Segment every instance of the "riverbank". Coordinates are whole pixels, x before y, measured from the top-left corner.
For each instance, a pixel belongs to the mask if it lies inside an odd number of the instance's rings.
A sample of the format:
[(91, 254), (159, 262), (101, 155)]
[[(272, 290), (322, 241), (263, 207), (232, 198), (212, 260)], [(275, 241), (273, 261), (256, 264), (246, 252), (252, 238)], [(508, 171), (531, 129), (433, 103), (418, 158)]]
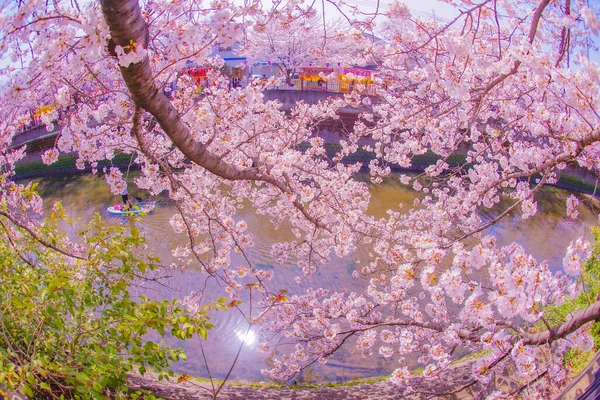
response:
[[(78, 169), (76, 165), (77, 156), (73, 155), (63, 155), (56, 162), (50, 165), (46, 165), (41, 162), (38, 157), (27, 157), (28, 162), (24, 162), (18, 163), (15, 167), (15, 175), (14, 180), (20, 180), (31, 179), (50, 176), (65, 175), (70, 175), (93, 172), (92, 166), (86, 165), (84, 169)], [(133, 155), (128, 154), (120, 154), (115, 156), (112, 160), (106, 160), (99, 162), (95, 169), (101, 171), (105, 168), (113, 167), (138, 169), (137, 165), (132, 162)]]
[[(76, 167), (76, 156), (72, 155), (61, 156), (53, 165), (45, 165), (40, 161), (31, 161), (19, 164), (15, 168), (15, 180), (33, 179), (41, 177), (85, 173), (92, 173), (92, 167), (88, 165), (82, 170)], [(590, 195), (600, 200), (600, 194), (596, 187), (599, 178), (580, 168), (570, 167), (566, 171), (553, 186)], [(411, 168), (392, 168), (393, 172), (421, 172), (438, 161), (440, 157), (432, 153), (414, 156)], [(131, 154), (118, 154), (111, 160), (100, 161), (96, 167), (98, 171), (108, 167), (118, 167), (122, 169), (135, 169), (139, 167), (134, 162)], [(343, 160), (348, 163), (361, 162), (366, 166), (373, 157), (371, 153), (360, 150)], [(469, 167), (466, 162), (466, 157), (461, 155), (452, 155), (447, 161), (451, 167), (462, 166)], [(336, 144), (326, 144), (328, 157), (332, 157), (341, 147)]]
[[(222, 400), (380, 400), (392, 400), (403, 399), (412, 400), (432, 398), (432, 393), (444, 393), (443, 398), (448, 400), (461, 399), (478, 399), (484, 388), (477, 384), (473, 385), (468, 385), (471, 380), (471, 363), (465, 363), (447, 370), (435, 379), (435, 384), (420, 386), (419, 390), (426, 393), (404, 397), (401, 388), (382, 378), (378, 380), (372, 379), (360, 380), (337, 384), (331, 383), (317, 385), (279, 386), (266, 383), (246, 382), (228, 382), (219, 393), (217, 399)], [(193, 378), (181, 383), (160, 381), (151, 373), (144, 376), (130, 375), (129, 387), (133, 390), (145, 389), (150, 391), (155, 395), (168, 400), (206, 400), (215, 398), (211, 395), (211, 383), (204, 380), (197, 380)], [(456, 391), (467, 385), (463, 390)]]

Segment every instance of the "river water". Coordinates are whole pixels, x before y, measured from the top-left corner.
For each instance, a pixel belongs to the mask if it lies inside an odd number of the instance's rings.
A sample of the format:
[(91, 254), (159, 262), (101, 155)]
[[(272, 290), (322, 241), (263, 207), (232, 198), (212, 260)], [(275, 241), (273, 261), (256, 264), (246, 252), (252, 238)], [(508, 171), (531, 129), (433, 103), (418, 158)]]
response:
[[(153, 213), (136, 222), (106, 213), (107, 207), (121, 202), (120, 196), (111, 195), (108, 185), (102, 178), (94, 175), (80, 175), (73, 177), (58, 177), (41, 179), (39, 188), (46, 210), (56, 201), (62, 201), (69, 216), (81, 218), (82, 222), (88, 222), (96, 211), (101, 214), (109, 224), (124, 225), (135, 224), (146, 237), (153, 256), (159, 256), (165, 266), (172, 261), (170, 250), (185, 242), (186, 238), (173, 232), (168, 221), (174, 210), (173, 203), (166, 197), (156, 197), (157, 207)], [(551, 187), (545, 187), (537, 195), (539, 213), (528, 220), (522, 220), (518, 214), (507, 217), (488, 231), (496, 237), (501, 245), (517, 241), (539, 260), (547, 260), (554, 270), (560, 269), (564, 252), (570, 241), (582, 235), (590, 237), (589, 229), (598, 222), (598, 210), (583, 202), (579, 207), (579, 217), (575, 222), (565, 218), (565, 202), (570, 193)], [(174, 367), (177, 372), (198, 376), (222, 378), (226, 375), (241, 345), (240, 357), (230, 377), (237, 380), (258, 381), (265, 379), (260, 373), (269, 355), (258, 351), (256, 331), (248, 330), (246, 319), (239, 312), (217, 312), (210, 318), (216, 327), (210, 330), (208, 340), (194, 339), (182, 342), (166, 338), (170, 345), (184, 347), (189, 360)], [(291, 261), (285, 264), (275, 264), (270, 257), (270, 246), (276, 240), (286, 240), (284, 230), (273, 231), (265, 218), (246, 210), (240, 210), (255, 238), (256, 245), (250, 253), (254, 265), (262, 269), (272, 269), (275, 273), (271, 288), (287, 288), (292, 293), (303, 293), (307, 287), (321, 287), (333, 290), (344, 288), (357, 291), (364, 290), (364, 284), (350, 276), (362, 254), (355, 254), (351, 257), (333, 259), (327, 268), (320, 268), (314, 276), (297, 284), (293, 280), (302, 273)], [(313, 381), (338, 381), (389, 374), (398, 365), (381, 357), (364, 358), (349, 347), (337, 353), (327, 364), (315, 366), (304, 378)], [(172, 269), (162, 272), (170, 277), (163, 281), (164, 285), (146, 289), (145, 295), (161, 298), (183, 298), (193, 291), (208, 287), (208, 296), (219, 297), (223, 295), (210, 280), (192, 266), (184, 270)], [(387, 209), (398, 209), (400, 204), (411, 205), (416, 194), (391, 178), (385, 184), (371, 187), (372, 199), (371, 212), (383, 215)], [(130, 185), (130, 198), (145, 196)], [(201, 344), (210, 368), (208, 372), (201, 350)], [(244, 262), (232, 256), (232, 263)]]

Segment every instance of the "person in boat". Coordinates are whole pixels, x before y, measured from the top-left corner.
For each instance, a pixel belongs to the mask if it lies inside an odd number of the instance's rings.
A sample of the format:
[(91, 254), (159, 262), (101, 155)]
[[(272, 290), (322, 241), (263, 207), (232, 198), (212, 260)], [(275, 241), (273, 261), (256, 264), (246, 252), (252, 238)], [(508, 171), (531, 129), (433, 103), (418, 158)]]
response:
[(125, 186), (124, 190), (122, 193), (122, 198), (124, 205), (124, 210), (129, 210), (132, 206), (132, 205), (129, 199), (128, 194), (127, 186)]

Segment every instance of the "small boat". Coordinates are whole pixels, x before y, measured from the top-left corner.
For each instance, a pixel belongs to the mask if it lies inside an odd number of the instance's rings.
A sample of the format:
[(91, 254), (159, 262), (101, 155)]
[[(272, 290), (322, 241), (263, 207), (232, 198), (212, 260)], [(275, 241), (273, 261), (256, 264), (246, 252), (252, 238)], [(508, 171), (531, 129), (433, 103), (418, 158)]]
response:
[(137, 203), (126, 209), (124, 205), (120, 204), (108, 207), (107, 210), (108, 213), (114, 215), (133, 215), (143, 213), (149, 213), (153, 211), (156, 206), (156, 202), (152, 201), (154, 202), (149, 202)]

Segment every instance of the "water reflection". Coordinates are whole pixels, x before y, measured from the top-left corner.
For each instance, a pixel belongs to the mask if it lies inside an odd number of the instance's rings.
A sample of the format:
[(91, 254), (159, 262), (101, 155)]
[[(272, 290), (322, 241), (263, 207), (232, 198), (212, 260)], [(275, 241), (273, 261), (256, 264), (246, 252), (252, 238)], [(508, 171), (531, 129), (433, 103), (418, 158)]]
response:
[[(175, 210), (173, 204), (166, 196), (149, 199), (130, 185), (132, 197), (139, 196), (147, 200), (157, 200), (157, 207), (153, 213), (135, 222), (129, 218), (110, 215), (106, 211), (107, 207), (121, 201), (120, 196), (113, 196), (103, 178), (91, 175), (81, 175), (77, 177), (41, 179), (39, 188), (47, 208), (61, 199), (69, 215), (81, 218), (82, 222), (90, 221), (94, 213), (99, 212), (109, 224), (135, 225), (147, 239), (148, 246), (166, 267), (177, 261), (171, 256), (171, 250), (186, 241), (185, 235), (173, 233), (168, 220)], [(553, 188), (544, 188), (536, 196), (539, 202), (537, 215), (529, 220), (522, 220), (518, 214), (508, 217), (489, 229), (502, 245), (515, 241), (521, 244), (539, 260), (547, 259), (553, 270), (561, 268), (565, 248), (573, 238), (589, 234), (589, 227), (596, 223), (597, 217), (593, 209), (581, 204), (577, 221), (567, 220), (564, 216), (567, 193)], [(282, 264), (274, 262), (270, 254), (271, 246), (276, 240), (292, 239), (291, 233), (282, 228), (275, 230), (264, 217), (255, 214), (247, 207), (239, 212), (246, 220), (251, 231), (256, 234), (255, 245), (248, 253), (257, 269), (273, 269), (276, 273), (271, 283), (272, 290), (287, 289), (290, 294), (300, 294), (310, 287), (321, 287), (334, 290), (364, 291), (364, 285), (358, 280), (351, 277), (352, 273), (368, 255), (368, 250), (363, 248), (351, 258), (333, 258), (326, 268), (320, 268), (315, 275), (296, 284), (294, 278), (303, 275), (292, 259)], [(257, 332), (249, 323), (248, 299), (243, 297), (244, 302), (240, 309), (245, 314), (234, 312), (212, 312), (211, 321), (215, 326), (209, 333), (208, 340), (203, 343), (204, 355), (209, 362), (211, 376), (218, 378), (224, 378), (243, 343), (239, 361), (230, 377), (236, 379), (263, 380), (260, 370), (265, 367), (270, 355), (257, 351)], [(202, 291), (204, 301), (213, 300), (224, 295), (218, 281), (213, 278), (207, 279), (194, 264), (165, 269), (159, 273), (168, 277), (163, 280), (163, 286), (141, 289), (147, 295), (159, 298), (184, 298), (192, 292)], [(364, 358), (349, 346), (341, 350), (325, 365), (316, 365), (311, 373), (311, 379), (344, 380), (390, 373), (398, 365), (382, 357)], [(416, 194), (396, 181), (391, 180), (386, 183), (372, 188), (371, 214), (384, 216), (387, 209), (398, 209), (413, 203)], [(198, 339), (183, 342), (167, 339), (173, 345), (182, 347), (188, 355), (188, 360), (176, 366), (176, 371), (194, 375), (207, 376), (207, 370)], [(483, 218), (492, 218), (498, 214), (497, 209), (483, 211)], [(233, 254), (232, 264), (244, 264), (241, 255)]]
[(257, 335), (255, 331), (251, 330), (244, 331), (240, 330), (236, 330), (235, 333), (238, 339), (244, 344), (248, 346), (252, 346), (256, 344), (258, 336)]

